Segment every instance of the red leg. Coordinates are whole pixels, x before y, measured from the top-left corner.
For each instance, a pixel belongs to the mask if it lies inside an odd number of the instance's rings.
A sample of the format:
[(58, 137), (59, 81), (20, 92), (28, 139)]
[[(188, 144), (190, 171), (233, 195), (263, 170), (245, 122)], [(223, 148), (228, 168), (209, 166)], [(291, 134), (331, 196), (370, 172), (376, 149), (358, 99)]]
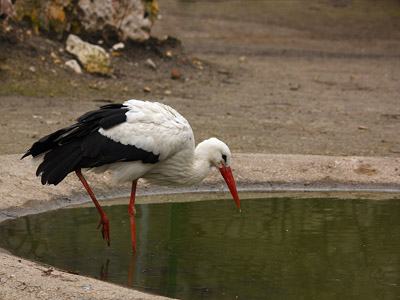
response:
[(136, 258), (135, 254), (132, 254), (130, 267), (128, 281), (128, 287), (133, 287), (134, 276), (135, 266), (135, 256)]
[(136, 211), (134, 206), (135, 200), (135, 196), (137, 184), (137, 180), (132, 181), (132, 185), (130, 201), (128, 209), (129, 213), (131, 227), (132, 247), (132, 251), (135, 252), (136, 252), (136, 238), (135, 221)]
[(102, 233), (103, 239), (106, 239), (108, 246), (110, 246), (109, 227), (109, 221), (107, 217), (101, 207), (86, 180), (82, 174), (81, 169), (78, 169), (74, 171), (86, 189), (88, 193), (93, 201), (99, 213), (101, 218), (99, 223), (97, 227), (97, 230), (102, 224)]

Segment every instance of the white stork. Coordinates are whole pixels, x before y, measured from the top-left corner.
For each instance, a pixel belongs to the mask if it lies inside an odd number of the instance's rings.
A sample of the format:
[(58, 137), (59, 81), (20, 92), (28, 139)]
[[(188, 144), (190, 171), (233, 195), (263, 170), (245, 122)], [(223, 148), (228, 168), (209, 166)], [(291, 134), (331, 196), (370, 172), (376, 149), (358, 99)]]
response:
[(108, 170), (112, 172), (117, 183), (132, 182), (131, 196), (128, 210), (130, 218), (132, 241), (132, 251), (136, 250), (135, 218), (136, 212), (134, 207), (137, 182), (139, 178), (144, 178), (150, 182), (160, 185), (191, 185), (201, 182), (210, 172), (212, 167), (218, 168), (223, 176), (240, 211), (241, 209), (235, 183), (230, 166), (231, 158), (231, 152), (226, 144), (215, 138), (211, 138), (202, 142), (195, 147), (194, 135), (188, 121), (175, 110), (168, 106), (160, 103), (136, 100), (129, 100), (121, 104), (111, 104), (100, 107), (100, 109), (88, 112), (77, 119), (77, 123), (50, 134), (35, 142), (22, 158), (32, 155), (34, 161), (40, 163), (35, 174), (40, 175), (42, 184), (58, 184), (71, 172), (75, 172), (91, 197), (101, 217), (97, 229), (102, 225), (102, 235), (110, 246), (109, 227), (109, 221), (95, 197), (87, 182), (82, 174), (81, 169), (86, 168), (98, 173)]

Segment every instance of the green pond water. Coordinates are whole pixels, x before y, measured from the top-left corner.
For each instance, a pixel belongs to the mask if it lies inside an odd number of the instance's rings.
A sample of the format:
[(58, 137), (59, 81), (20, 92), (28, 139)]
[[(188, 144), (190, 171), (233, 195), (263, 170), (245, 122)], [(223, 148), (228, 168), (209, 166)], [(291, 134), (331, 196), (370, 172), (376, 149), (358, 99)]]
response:
[(70, 271), (156, 294), (185, 299), (400, 299), (400, 200), (360, 200), (275, 198), (246, 200), (242, 201), (243, 213), (238, 213), (232, 200), (137, 205), (137, 251), (133, 256), (131, 250), (130, 229), (127, 205), (104, 207), (110, 221), (111, 248), (107, 246), (96, 228), (99, 218), (95, 207), (66, 209), (11, 220), (0, 224), (0, 246), (19, 256), (43, 262)]

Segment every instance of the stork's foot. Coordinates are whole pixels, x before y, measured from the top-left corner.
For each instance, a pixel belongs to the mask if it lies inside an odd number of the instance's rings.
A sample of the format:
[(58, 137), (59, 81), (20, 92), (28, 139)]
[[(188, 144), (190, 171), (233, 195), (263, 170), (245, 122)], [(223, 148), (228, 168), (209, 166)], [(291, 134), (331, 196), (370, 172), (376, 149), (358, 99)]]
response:
[(101, 230), (103, 239), (106, 239), (108, 246), (110, 246), (109, 228), (109, 221), (106, 215), (105, 215), (103, 216), (102, 216), (97, 227), (97, 230), (101, 225), (102, 227), (102, 229)]

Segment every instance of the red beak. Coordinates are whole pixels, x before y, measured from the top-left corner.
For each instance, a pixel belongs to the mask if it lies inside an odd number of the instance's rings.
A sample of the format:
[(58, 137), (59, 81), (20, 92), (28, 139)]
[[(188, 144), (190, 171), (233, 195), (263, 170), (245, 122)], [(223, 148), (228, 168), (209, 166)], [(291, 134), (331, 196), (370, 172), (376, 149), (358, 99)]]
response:
[(236, 203), (239, 210), (239, 212), (241, 212), (241, 208), (239, 198), (236, 187), (232, 172), (230, 167), (223, 165), (223, 167), (219, 169), (228, 186), (229, 189)]

